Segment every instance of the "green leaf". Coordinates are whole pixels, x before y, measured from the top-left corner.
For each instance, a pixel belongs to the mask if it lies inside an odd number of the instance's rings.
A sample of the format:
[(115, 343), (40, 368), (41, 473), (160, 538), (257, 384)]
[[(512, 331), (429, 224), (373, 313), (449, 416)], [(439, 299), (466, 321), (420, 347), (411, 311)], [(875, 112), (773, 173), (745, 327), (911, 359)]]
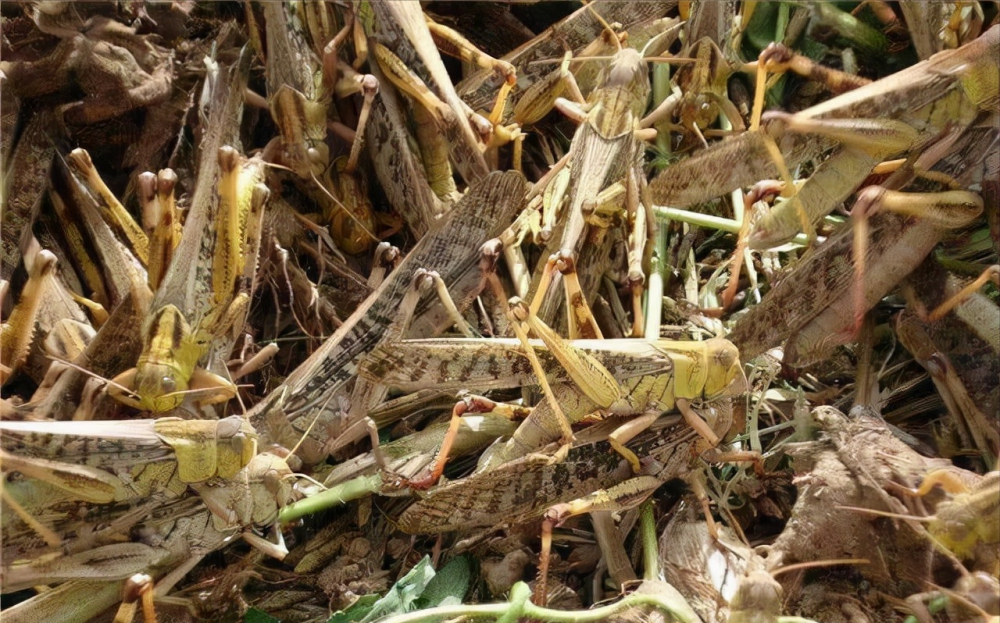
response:
[(778, 4), (771, 2), (762, 2), (757, 4), (750, 21), (747, 25), (744, 37), (744, 43), (750, 45), (751, 49), (746, 51), (750, 57), (756, 58), (761, 50), (775, 40), (775, 34), (778, 17)]
[(371, 611), (380, 598), (378, 594), (365, 595), (360, 597), (345, 610), (333, 614), (327, 621), (327, 623), (355, 623), (365, 618)]
[(468, 557), (460, 556), (449, 561), (444, 567), (440, 569), (429, 583), (418, 601), (419, 609), (461, 603), (465, 596), (470, 584), (470, 563)]
[(244, 617), (244, 623), (280, 623), (280, 620), (271, 616), (264, 612), (255, 608), (250, 608), (246, 613)]
[(360, 623), (370, 623), (386, 616), (405, 613), (413, 609), (416, 601), (423, 593), (429, 583), (435, 576), (435, 571), (431, 565), (429, 556), (426, 556), (392, 587), (388, 591), (385, 596), (378, 600), (367, 615), (362, 619)]

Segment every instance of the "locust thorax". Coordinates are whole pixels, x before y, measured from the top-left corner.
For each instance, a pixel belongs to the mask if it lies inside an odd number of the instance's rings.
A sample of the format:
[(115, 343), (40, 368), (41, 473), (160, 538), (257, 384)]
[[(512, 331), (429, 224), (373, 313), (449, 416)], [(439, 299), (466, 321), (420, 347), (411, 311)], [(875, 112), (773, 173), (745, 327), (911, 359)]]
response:
[(368, 190), (363, 177), (354, 175), (345, 170), (349, 158), (341, 157), (334, 162), (336, 191), (342, 202), (342, 206), (336, 206), (332, 213), (326, 215), (330, 223), (330, 232), (339, 248), (352, 255), (366, 252), (375, 241), (371, 233), (375, 228), (374, 209), (369, 198)]
[(739, 353), (734, 344), (722, 338), (713, 338), (702, 342), (670, 342), (666, 352), (674, 366), (675, 392), (676, 398), (712, 400), (724, 395), (737, 395), (745, 390), (746, 382), (739, 359)]
[(608, 69), (602, 87), (591, 94), (595, 106), (601, 106), (604, 110), (599, 117), (602, 134), (609, 137), (634, 129), (634, 123), (641, 118), (646, 108), (651, 89), (648, 70), (640, 52), (631, 48), (624, 48), (617, 52)]
[(307, 179), (311, 176), (321, 177), (329, 164), (329, 149), (325, 143), (326, 129), (326, 109), (321, 103), (311, 101), (299, 91), (287, 85), (283, 85), (271, 98), (270, 107), (272, 116), (279, 127), (282, 137), (287, 165), (299, 176)]

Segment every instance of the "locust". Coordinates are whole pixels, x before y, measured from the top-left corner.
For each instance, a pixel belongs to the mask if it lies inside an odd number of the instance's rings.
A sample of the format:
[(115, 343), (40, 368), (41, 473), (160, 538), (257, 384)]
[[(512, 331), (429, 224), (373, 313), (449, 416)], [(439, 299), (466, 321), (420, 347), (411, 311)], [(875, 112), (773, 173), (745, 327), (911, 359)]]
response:
[[(140, 571), (163, 576), (156, 588), (157, 595), (165, 594), (203, 556), (227, 543), (236, 535), (278, 559), (287, 553), (280, 538), (276, 544), (255, 533), (274, 524), (279, 509), (296, 498), (295, 477), (283, 459), (273, 453), (257, 453), (256, 433), (242, 417), (234, 416), (217, 421), (187, 421), (176, 418), (122, 422), (2, 423), (4, 449), (0, 458), (7, 476), (4, 488), (5, 516), (5, 555), (2, 584), (5, 591), (46, 583), (92, 579), (115, 583)], [(48, 599), (39, 597), (20, 607), (30, 613), (47, 607)], [(48, 547), (38, 546), (31, 534), (41, 535)], [(23, 531), (15, 517), (28, 524), (30, 531)], [(120, 599), (116, 592), (110, 600), (105, 609)]]
[[(94, 316), (106, 316), (106, 310), (113, 310), (128, 294), (148, 299), (149, 276), (147, 271), (149, 251), (148, 238), (105, 184), (87, 151), (79, 148), (70, 152), (64, 160), (65, 166), (56, 167), (57, 172), (65, 172), (65, 176), (58, 180), (50, 197), (56, 212), (63, 221), (69, 249), (69, 255), (80, 269), (93, 300), (88, 306)], [(94, 311), (97, 306), (103, 307), (100, 313)]]
[[(546, 378), (555, 374), (550, 385), (560, 409), (547, 400), (538, 404), (509, 440), (493, 449), (480, 460), (480, 471), (487, 471), (560, 439), (565, 443), (572, 439), (567, 427), (591, 414), (637, 415), (648, 425), (660, 412), (677, 408), (689, 423), (716, 444), (718, 440), (690, 407), (692, 400), (711, 400), (738, 395), (744, 388), (737, 350), (726, 340), (717, 338), (703, 342), (691, 342), (628, 340), (563, 340), (548, 328), (541, 328), (541, 342), (529, 342)], [(375, 349), (363, 364), (362, 374), (385, 385), (407, 391), (428, 387), (440, 389), (475, 387), (481, 389), (527, 385), (535, 371), (516, 338), (407, 340)], [(611, 434), (612, 443), (619, 450), (636, 431), (624, 425), (619, 434)], [(544, 327), (542, 323), (534, 321), (531, 328)], [(438, 475), (443, 467), (443, 459), (436, 468)]]
[[(651, 447), (638, 447), (634, 454), (644, 456), (642, 471), (636, 475), (607, 442), (570, 449), (564, 458), (540, 452), (532, 453), (489, 470), (438, 487), (409, 507), (399, 518), (398, 525), (405, 532), (416, 534), (433, 534), (495, 525), (498, 515), (511, 525), (544, 518), (539, 594), (544, 601), (544, 579), (546, 575), (552, 528), (574, 515), (601, 510), (626, 510), (640, 504), (665, 481), (690, 475), (694, 458), (709, 448), (709, 444), (687, 424), (679, 419), (657, 435)], [(712, 428), (715, 434), (723, 436), (731, 424), (723, 406)]]
[[(189, 388), (213, 391), (200, 401), (204, 404), (227, 400), (236, 394), (231, 382), (197, 366), (208, 351), (214, 338), (240, 326), (249, 302), (249, 293), (236, 291), (252, 285), (263, 206), (269, 192), (262, 183), (263, 173), (260, 163), (242, 162), (234, 148), (222, 147), (218, 155), (220, 174), (218, 191), (220, 211), (215, 220), (216, 239), (209, 283), (178, 296), (175, 281), (191, 279), (172, 266), (154, 297), (143, 335), (144, 347), (135, 369), (120, 374), (114, 380), (117, 385), (135, 389), (139, 399), (130, 398), (111, 385), (110, 394), (132, 406), (159, 412), (167, 411), (179, 405)], [(174, 256), (176, 264), (192, 262), (184, 253), (186, 245), (182, 236), (180, 251)], [(250, 257), (249, 268), (245, 267), (246, 255)], [(188, 223), (192, 228), (196, 222), (189, 218)], [(196, 266), (184, 267), (193, 272)]]
[[(517, 78), (507, 93), (500, 91), (506, 80), (506, 76), (490, 69), (481, 69), (470, 75), (456, 85), (456, 92), (475, 110), (499, 110), (499, 114), (490, 120), (506, 124), (512, 122), (523, 126), (530, 125), (550, 111), (555, 99), (572, 88), (563, 69), (553, 72), (545, 65), (535, 62), (560, 57), (567, 48), (575, 55), (587, 56), (590, 52), (579, 52), (596, 40), (605, 28), (604, 22), (621, 24), (623, 29), (634, 35), (649, 23), (667, 14), (670, 7), (668, 2), (645, 2), (638, 4), (627, 4), (612, 2), (600, 2), (580, 8), (527, 43), (500, 59), (511, 64)], [(584, 73), (595, 79), (593, 72), (578, 71), (575, 79), (581, 89), (591, 86)], [(501, 107), (496, 106), (499, 91), (503, 95)]]
[[(202, 240), (192, 233), (183, 247), (172, 248), (176, 241), (173, 231), (169, 236), (156, 234), (155, 226), (149, 239), (156, 243), (151, 253), (153, 269), (142, 277), (134, 267), (139, 261), (125, 253), (111, 253), (122, 245), (103, 219), (91, 217), (95, 200), (108, 204), (117, 202), (89, 166), (89, 157), (82, 151), (71, 159), (71, 172), (90, 181), (87, 192), (77, 192), (79, 185), (70, 178), (69, 189), (76, 195), (67, 195), (63, 203), (77, 205), (95, 245), (102, 246), (103, 258), (118, 281), (118, 303), (110, 311), (110, 316), (75, 364), (103, 378), (112, 378), (118, 374), (133, 375), (137, 360), (150, 346), (150, 334), (142, 335), (141, 327), (149, 325), (154, 303), (151, 286), (155, 285), (161, 301), (168, 297), (164, 284), (167, 272), (183, 273), (170, 278), (173, 303), (179, 311), (185, 308), (184, 299), (195, 299), (194, 284), (200, 284), (199, 300), (206, 305), (211, 304), (211, 267), (216, 258), (211, 248), (200, 249)], [(218, 149), (235, 138), (235, 124), (242, 109), (242, 89), (234, 85), (243, 83), (250, 56), (244, 55), (240, 64), (225, 68), (206, 56), (207, 73), (200, 110), (203, 131), (202, 144), (206, 149), (202, 162), (206, 174), (198, 176), (197, 203), (202, 209), (189, 214), (188, 222), (193, 229), (205, 226), (214, 193)], [(89, 396), (95, 381), (78, 367), (65, 370), (36, 396), (30, 405), (36, 417), (69, 419), (75, 411), (88, 419), (92, 417), (94, 404)], [(167, 181), (161, 189), (157, 175), (156, 203), (165, 205), (174, 203)], [(130, 404), (141, 404), (140, 397), (128, 393), (133, 388), (117, 388), (107, 393), (121, 396)], [(152, 399), (165, 408), (174, 399), (184, 399), (182, 394), (166, 400)], [(58, 210), (64, 191), (51, 196)], [(163, 262), (176, 255), (183, 259), (164, 267)], [(156, 354), (170, 361), (172, 354), (161, 350)], [(199, 277), (188, 283), (183, 281), (196, 273)], [(220, 250), (219, 259), (232, 260)], [(183, 315), (185, 322), (194, 319)], [(216, 240), (211, 234), (206, 240)]]
[[(1000, 40), (1000, 28), (994, 27), (972, 42), (956, 50), (946, 50), (901, 72), (864, 86), (797, 113), (770, 112), (764, 115), (763, 131), (746, 133), (729, 139), (661, 173), (649, 185), (655, 203), (682, 207), (708, 199), (720, 189), (746, 186), (759, 180), (773, 178), (781, 171), (773, 156), (775, 142), (780, 149), (780, 166), (793, 167), (833, 147), (834, 151), (795, 194), (792, 200), (758, 224), (749, 237), (753, 248), (770, 248), (788, 241), (805, 225), (807, 230), (855, 190), (877, 164), (893, 156), (917, 154), (930, 148), (945, 149), (981, 117), (997, 110), (997, 66), (994, 61)], [(788, 52), (773, 47), (758, 63), (761, 72), (771, 63), (781, 66)]]
[[(55, 121), (52, 111), (43, 110), (37, 112), (25, 121), (19, 140), (14, 144), (9, 158), (4, 159), (5, 166), (2, 192), (4, 220), (2, 230), (2, 250), (0, 278), (8, 282), (21, 260), (30, 230), (32, 215), (44, 195), (44, 181), (48, 178), (55, 155), (55, 147), (45, 132)], [(12, 141), (15, 134), (12, 126), (4, 141)]]
[[(886, 210), (873, 214), (868, 221), (872, 242), (862, 248), (865, 254), (863, 279), (858, 272), (859, 263), (851, 259), (859, 252), (857, 227), (844, 226), (806, 255), (793, 273), (776, 285), (763, 301), (737, 322), (730, 337), (746, 357), (753, 357), (779, 343), (778, 333), (791, 335), (784, 348), (788, 365), (804, 365), (825, 355), (833, 346), (850, 341), (864, 311), (872, 307), (918, 265), (948, 230), (964, 227), (974, 222), (983, 209), (983, 200), (973, 192), (952, 190), (942, 193), (930, 193), (922, 196), (940, 204), (916, 217), (908, 217)], [(967, 187), (977, 184), (981, 174), (996, 176), (988, 171), (966, 165), (968, 161), (988, 162), (985, 157), (997, 144), (997, 130), (988, 126), (969, 129), (951, 146), (954, 151), (940, 152), (933, 150), (897, 171), (882, 186), (865, 188), (858, 197), (863, 209), (877, 207), (882, 202), (906, 204), (913, 193), (897, 192), (912, 182), (914, 169), (957, 176), (957, 184)], [(790, 300), (809, 303), (787, 306)]]
[[(298, 447), (305, 462), (314, 464), (325, 456), (333, 414), (344, 410), (336, 396), (346, 397), (344, 386), (354, 378), (361, 358), (379, 344), (395, 317), (402, 299), (416, 270), (421, 267), (438, 271), (444, 284), (453, 288), (466, 281), (471, 281), (471, 288), (463, 295), (454, 297), (466, 305), (480, 288), (481, 277), (478, 268), (481, 245), (500, 233), (521, 207), (526, 191), (524, 179), (519, 173), (492, 173), (471, 187), (465, 196), (431, 233), (424, 237), (402, 262), (323, 345), (318, 349), (287, 378), (285, 383), (252, 409), (248, 415), (253, 425), (273, 442), (294, 448), (302, 432), (310, 428), (313, 419), (320, 418), (320, 425), (311, 427), (310, 436)], [(418, 313), (415, 324), (421, 319)]]
[[(236, 511), (229, 524), (219, 524), (219, 519), (197, 496), (185, 496), (167, 503), (157, 502), (155, 508), (137, 506), (142, 515), (128, 517), (126, 522), (113, 522), (96, 536), (110, 540), (111, 545), (99, 545), (60, 557), (33, 556), (33, 562), (16, 563), (5, 569), (5, 590), (16, 587), (15, 581), (37, 585), (44, 582), (63, 582), (55, 590), (42, 593), (4, 613), (13, 620), (82, 621), (96, 616), (91, 607), (103, 612), (122, 600), (121, 582), (137, 573), (148, 573), (158, 580), (153, 591), (155, 598), (162, 598), (205, 556), (227, 544), (242, 530), (244, 538), (251, 536), (263, 543), (269, 543), (253, 533), (253, 529), (270, 525), (288, 490), (291, 471), (266, 452), (257, 456), (242, 474), (247, 476), (216, 491), (218, 496), (226, 496)], [(82, 583), (91, 588), (79, 605), (65, 601), (65, 593), (74, 594)], [(285, 548), (271, 544), (268, 548), (280, 558)], [(129, 603), (124, 605), (122, 611), (130, 611)]]
[[(338, 42), (350, 31), (350, 22), (328, 42), (315, 40), (326, 36), (318, 24), (312, 36), (316, 46), (310, 46), (307, 38), (309, 27), (317, 18), (332, 17), (326, 5), (281, 3), (263, 5), (268, 47), (267, 64), (269, 110), (282, 134), (265, 149), (265, 153), (281, 151), (276, 159), (290, 168), (307, 194), (320, 205), (335, 243), (347, 252), (354, 254), (368, 250), (374, 240), (375, 217), (358, 165), (361, 143), (372, 102), (379, 88), (373, 76), (362, 76), (353, 71), (336, 82)], [(351, 155), (331, 161), (329, 149), (325, 141), (328, 131), (327, 114), (334, 92), (343, 97), (361, 91), (364, 99), (357, 129), (353, 132)], [(316, 47), (322, 47), (322, 55), (317, 54)]]
[[(483, 134), (492, 131), (489, 122), (473, 112), (458, 97), (435, 45), (435, 40), (451, 41), (449, 49), (460, 50), (469, 45), (437, 27), (433, 33), (419, 6), (403, 3), (359, 2), (354, 4), (355, 41), (360, 63), (368, 57), (370, 71), (379, 84), (379, 96), (372, 106), (365, 139), (371, 147), (376, 173), (391, 203), (418, 235), (423, 235), (437, 218), (451, 209), (457, 196), (451, 165), (452, 159), (463, 180), (470, 184), (490, 172), (483, 155)], [(417, 136), (411, 138), (404, 100), (409, 102)], [(488, 62), (488, 58), (476, 51), (475, 56)]]
[[(513, 314), (542, 339), (541, 344), (529, 342), (524, 328), (515, 323), (518, 340), (408, 340), (379, 347), (364, 362), (361, 373), (389, 386), (408, 385), (410, 389), (429, 382), (439, 389), (478, 380), (487, 386), (525, 382), (519, 378), (530, 370), (543, 386), (547, 400), (536, 407), (508, 441), (482, 456), (475, 475), (436, 489), (400, 517), (400, 528), (413, 533), (435, 533), (477, 525), (499, 512), (522, 521), (550, 506), (544, 526), (550, 529), (574, 514), (636, 505), (659, 486), (658, 475), (669, 479), (681, 475), (680, 461), (690, 462), (689, 454), (699, 442), (702, 450), (716, 447), (732, 422), (724, 418), (710, 426), (693, 411), (690, 401), (700, 399), (725, 401), (743, 391), (745, 383), (736, 348), (721, 338), (701, 343), (625, 340), (564, 341), (530, 312), (530, 308), (515, 298)], [(643, 472), (640, 460), (625, 444), (659, 417), (660, 412), (677, 407), (681, 412), (691, 438), (662, 462), (671, 464), (654, 474), (643, 474), (618, 485), (622, 477), (614, 475), (617, 456), (596, 465), (585, 461), (579, 466), (561, 461), (573, 442), (571, 424), (592, 413), (640, 416), (617, 427), (607, 435), (609, 445), (631, 465), (632, 474)], [(550, 360), (558, 363), (571, 386), (553, 390), (545, 368), (535, 350), (543, 344)], [(451, 441), (446, 438), (435, 467), (427, 478), (409, 484), (422, 487), (441, 476)], [(627, 370), (618, 379), (601, 360), (601, 355)], [(553, 455), (542, 451), (544, 445), (559, 440), (562, 449)], [(521, 474), (540, 471), (539, 481), (521, 481)], [(511, 486), (539, 493), (534, 497), (510, 492)], [(543, 578), (549, 541), (543, 540)], [(453, 428), (465, 409), (453, 410)]]
[[(385, 77), (399, 89), (407, 93), (414, 104), (414, 114), (418, 124), (418, 139), (429, 183), (439, 198), (445, 200), (453, 186), (444, 177), (450, 174), (447, 151), (455, 151), (455, 164), (465, 181), (471, 182), (484, 176), (488, 171), (467, 109), (456, 93), (435, 46), (427, 21), (417, 5), (376, 3), (360, 3), (357, 15), (368, 39), (369, 48)], [(436, 140), (431, 132), (435, 125), (443, 130), (451, 146)]]
[[(997, 65), (993, 60), (1000, 44), (1000, 29), (994, 28), (958, 50), (946, 50), (897, 74), (852, 90), (794, 115), (778, 112), (765, 113), (763, 129), (731, 138), (665, 171), (650, 183), (650, 193), (658, 204), (687, 205), (707, 199), (718, 188), (727, 188), (773, 177), (779, 171), (788, 188), (793, 188), (787, 165), (796, 166), (830, 149), (833, 153), (792, 196), (755, 225), (747, 238), (750, 248), (770, 248), (790, 240), (801, 229), (812, 235), (815, 222), (855, 191), (877, 164), (893, 156), (907, 156), (910, 163), (924, 160), (915, 170), (928, 170), (941, 155), (954, 149), (981, 126), (996, 126), (997, 97), (991, 85), (997, 83)], [(853, 215), (855, 332), (879, 287), (864, 283), (868, 272), (885, 272), (885, 267), (869, 271), (867, 266), (882, 254), (882, 250), (867, 251), (871, 215), (880, 210), (900, 210), (911, 216), (938, 218), (942, 205), (957, 205), (958, 209), (945, 227), (959, 226), (968, 219), (958, 213), (974, 211), (978, 199), (967, 193), (950, 192), (888, 197), (871, 190), (861, 194)], [(793, 64), (785, 49), (769, 47), (759, 60), (759, 83), (768, 64), (782, 67)], [(910, 233), (914, 249), (907, 262), (912, 269), (935, 240), (933, 232)], [(894, 255), (900, 257), (905, 247), (900, 246)], [(828, 336), (829, 325), (821, 325)]]
[[(256, 454), (256, 433), (237, 415), (222, 420), (186, 422), (178, 418), (101, 423), (45, 422), (2, 422), (3, 442), (1, 461), (6, 472), (15, 471), (35, 481), (43, 483), (53, 491), (50, 502), (72, 500), (98, 504), (129, 501), (161, 492), (171, 496), (181, 495), (188, 486), (215, 478), (232, 479)], [(43, 526), (18, 510), (22, 508), (8, 485), (4, 498), (30, 526), (52, 536)], [(8, 539), (8, 546), (17, 541)], [(31, 485), (23, 490), (32, 491)]]
[[(232, 331), (239, 330), (245, 317), (254, 281), (263, 210), (269, 192), (263, 184), (263, 163), (258, 159), (246, 160), (233, 148), (224, 144), (232, 127), (231, 118), (238, 121), (242, 106), (242, 97), (215, 92), (211, 115), (228, 123), (212, 128), (203, 143), (203, 153), (216, 144), (215, 153), (202, 158), (197, 185), (181, 239), (161, 283), (152, 300), (142, 331), (143, 349), (135, 368), (119, 374), (109, 389), (112, 396), (128, 405), (157, 412), (167, 411), (180, 405), (189, 390), (201, 390), (195, 395), (204, 405), (224, 401), (235, 395), (235, 388), (229, 380), (198, 366), (205, 357), (218, 357), (216, 350), (227, 354), (233, 343)], [(248, 56), (244, 55), (231, 80), (239, 81), (246, 76)], [(210, 83), (206, 83), (207, 95), (213, 95)], [(122, 391), (121, 387), (135, 391), (134, 396)]]
[(983, 294), (973, 293), (953, 310), (940, 318), (932, 318), (927, 310), (936, 308), (962, 291), (978, 285), (975, 281), (965, 285), (931, 260), (926, 261), (904, 284), (903, 290), (908, 300), (908, 309), (898, 315), (894, 323), (896, 334), (902, 344), (928, 372), (958, 426), (959, 437), (963, 447), (976, 450), (989, 470), (994, 468), (1000, 449), (1000, 423), (992, 416), (1000, 399), (999, 389), (985, 379), (994, 377), (999, 364), (997, 354), (1000, 350), (1000, 309)]
[[(598, 194), (608, 186), (624, 179), (629, 235), (629, 282), (632, 287), (636, 313), (636, 326), (642, 326), (640, 309), (641, 285), (645, 280), (642, 266), (643, 250), (651, 228), (651, 204), (643, 201), (645, 177), (641, 174), (645, 148), (642, 139), (655, 135), (655, 130), (640, 130), (641, 116), (646, 107), (650, 89), (648, 73), (640, 52), (621, 46), (608, 67), (602, 85), (593, 92), (583, 111), (564, 100), (556, 99), (557, 103), (580, 123), (567, 155), (570, 177), (566, 191), (567, 203), (558, 251), (547, 262), (534, 294), (533, 307), (536, 314), (544, 306), (551, 309), (553, 302), (545, 303), (558, 266), (564, 276), (571, 337), (602, 338), (575, 277), (575, 262), (584, 245), (584, 232), (589, 218), (597, 209)], [(550, 314), (542, 312), (541, 317), (548, 318)]]

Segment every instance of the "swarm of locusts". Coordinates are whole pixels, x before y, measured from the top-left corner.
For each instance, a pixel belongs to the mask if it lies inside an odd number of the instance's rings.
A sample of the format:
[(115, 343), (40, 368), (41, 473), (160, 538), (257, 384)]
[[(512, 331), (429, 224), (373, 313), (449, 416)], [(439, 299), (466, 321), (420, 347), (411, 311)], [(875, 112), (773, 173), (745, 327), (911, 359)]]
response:
[(45, 2), (3, 2), (0, 98), (3, 179), (0, 335), (0, 574), (2, 621), (412, 622), (454, 620), (927, 623), (1000, 622), (1000, 214), (1000, 19), (996, 2), (425, 2), (378, 0)]

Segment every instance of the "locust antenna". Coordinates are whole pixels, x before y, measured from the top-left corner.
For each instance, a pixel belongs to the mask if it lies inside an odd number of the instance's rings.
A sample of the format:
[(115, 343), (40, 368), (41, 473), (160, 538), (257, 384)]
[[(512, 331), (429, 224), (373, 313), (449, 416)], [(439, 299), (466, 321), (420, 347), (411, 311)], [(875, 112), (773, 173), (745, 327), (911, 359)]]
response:
[(60, 363), (85, 375), (105, 382), (108, 386), (112, 386), (119, 389), (124, 393), (138, 398), (139, 394), (133, 390), (125, 386), (70, 361), (47, 353), (45, 357), (52, 361)]

